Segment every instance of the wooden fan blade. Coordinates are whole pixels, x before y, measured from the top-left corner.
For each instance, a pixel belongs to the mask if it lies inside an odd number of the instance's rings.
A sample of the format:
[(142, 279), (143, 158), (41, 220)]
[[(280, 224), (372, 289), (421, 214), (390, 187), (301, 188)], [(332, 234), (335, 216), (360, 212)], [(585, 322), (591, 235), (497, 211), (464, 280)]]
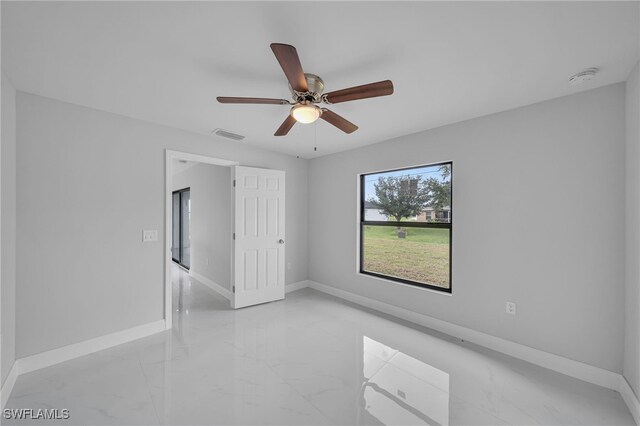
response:
[(272, 43), (271, 48), (286, 76), (291, 86), (295, 91), (302, 92), (308, 91), (308, 87), (304, 73), (295, 47), (286, 44)]
[(290, 102), (284, 99), (262, 98), (236, 97), (216, 97), (217, 101), (221, 103), (230, 104), (277, 104), (281, 105), (290, 104)]
[(348, 134), (352, 133), (358, 129), (358, 126), (350, 122), (341, 116), (323, 107), (322, 111), (323, 111), (320, 117), (321, 118), (331, 124)]
[(290, 115), (288, 115), (284, 122), (281, 125), (274, 134), (274, 136), (283, 136), (287, 134), (291, 129), (296, 122), (295, 118), (294, 118)]
[(350, 101), (375, 97), (391, 95), (394, 91), (392, 82), (389, 80), (352, 87), (328, 93), (323, 96), (327, 102), (333, 104)]

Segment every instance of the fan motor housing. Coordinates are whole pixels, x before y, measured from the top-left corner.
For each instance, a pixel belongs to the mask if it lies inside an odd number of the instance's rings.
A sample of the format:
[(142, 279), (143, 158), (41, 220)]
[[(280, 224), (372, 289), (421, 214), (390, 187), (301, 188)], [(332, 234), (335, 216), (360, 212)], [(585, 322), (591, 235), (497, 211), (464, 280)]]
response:
[(324, 89), (324, 83), (322, 79), (318, 76), (314, 74), (304, 73), (308, 88), (308, 92), (298, 92), (293, 89), (289, 83), (289, 88), (291, 92), (293, 99), (297, 102), (306, 101), (319, 102)]

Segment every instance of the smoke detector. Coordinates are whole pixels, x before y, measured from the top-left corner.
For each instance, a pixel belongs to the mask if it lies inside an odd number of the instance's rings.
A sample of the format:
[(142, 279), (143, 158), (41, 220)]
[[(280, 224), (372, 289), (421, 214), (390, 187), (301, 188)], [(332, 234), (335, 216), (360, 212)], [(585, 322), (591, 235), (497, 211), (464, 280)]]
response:
[(237, 134), (234, 133), (220, 128), (216, 128), (210, 133), (212, 134), (221, 137), (238, 141), (243, 139), (246, 137), (245, 136)]
[(597, 72), (598, 72), (598, 68), (592, 67), (593, 68), (588, 68), (580, 72), (573, 75), (569, 78), (569, 83), (572, 85), (579, 85), (584, 83), (594, 78)]

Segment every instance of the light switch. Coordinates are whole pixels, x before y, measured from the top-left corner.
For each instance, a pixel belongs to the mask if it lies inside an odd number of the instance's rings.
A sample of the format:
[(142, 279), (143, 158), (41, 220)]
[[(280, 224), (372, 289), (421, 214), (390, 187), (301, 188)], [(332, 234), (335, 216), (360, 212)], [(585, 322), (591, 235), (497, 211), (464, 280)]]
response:
[(158, 241), (158, 231), (156, 230), (143, 230), (143, 242), (154, 242)]

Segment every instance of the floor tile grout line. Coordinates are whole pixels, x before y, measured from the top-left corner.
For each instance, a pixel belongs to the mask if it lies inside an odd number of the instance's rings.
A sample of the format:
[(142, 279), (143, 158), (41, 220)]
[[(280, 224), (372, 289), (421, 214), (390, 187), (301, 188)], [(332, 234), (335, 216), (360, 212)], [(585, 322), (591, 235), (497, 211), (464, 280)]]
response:
[(135, 349), (136, 355), (140, 369), (144, 378), (147, 391), (156, 416), (158, 426), (164, 424), (164, 421), (160, 421), (160, 417), (158, 412), (158, 408), (151, 392), (151, 388), (149, 382), (149, 380), (143, 366), (138, 346), (136, 344)]
[(308, 398), (295, 388), (291, 383), (281, 376), (264, 360), (259, 360), (262, 362), (281, 380), (286, 384), (296, 393), (306, 401), (314, 408), (324, 417), (330, 422), (333, 421), (331, 417), (318, 407)]

